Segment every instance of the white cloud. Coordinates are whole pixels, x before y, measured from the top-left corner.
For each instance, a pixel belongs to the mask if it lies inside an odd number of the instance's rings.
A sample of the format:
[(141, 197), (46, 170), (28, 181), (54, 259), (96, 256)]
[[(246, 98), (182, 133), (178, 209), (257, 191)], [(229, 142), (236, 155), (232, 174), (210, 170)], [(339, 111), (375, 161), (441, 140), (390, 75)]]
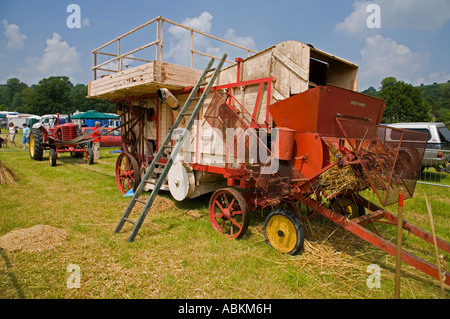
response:
[(236, 34), (234, 29), (233, 28), (229, 28), (226, 33), (224, 37), (224, 39), (228, 41), (239, 45), (250, 49), (256, 50), (256, 44), (252, 37), (246, 36), (248, 37), (241, 37), (237, 35)]
[[(71, 77), (80, 70), (80, 56), (75, 47), (70, 47), (66, 41), (62, 41), (62, 37), (57, 33), (53, 33), (52, 37), (46, 40), (47, 45), (42, 56), (34, 58), (27, 59), (25, 66), (18, 69), (20, 79), (26, 83), (31, 84), (35, 84), (44, 77), (55, 76), (67, 76)], [(70, 81), (74, 82), (73, 77)]]
[[(164, 53), (164, 60), (170, 59), (170, 62), (181, 65), (190, 66), (190, 62), (191, 38), (188, 30), (172, 25), (167, 29), (172, 37), (168, 40), (168, 49)], [(246, 57), (247, 53), (223, 43), (202, 35), (194, 34), (194, 50), (218, 57), (227, 52), (230, 60), (238, 56), (242, 56)], [(213, 17), (210, 13), (205, 11), (197, 17), (183, 19), (182, 24), (199, 31), (210, 34), (212, 27)], [(255, 41), (250, 37), (237, 36), (235, 29), (229, 28), (223, 38), (228, 41), (252, 49), (256, 49)], [(203, 68), (202, 60), (196, 55), (194, 58), (194, 67), (199, 68)]]
[(86, 18), (82, 20), (81, 23), (83, 27), (87, 27), (90, 26), (90, 19), (88, 18)]
[(7, 20), (3, 19), (2, 23), (5, 29), (4, 33), (8, 39), (7, 46), (8, 48), (13, 49), (20, 49), (24, 47), (25, 45), (24, 41), (26, 40), (27, 36), (24, 34), (20, 33), (20, 27), (15, 24), (9, 24)]
[[(181, 65), (190, 66), (190, 51), (191, 47), (190, 32), (183, 28), (173, 25), (171, 25), (168, 30), (173, 37), (173, 38), (169, 40), (170, 45), (165, 57), (173, 59), (173, 63)], [(197, 17), (184, 19), (181, 24), (194, 29), (207, 33), (209, 33), (211, 29), (213, 16), (207, 12), (203, 12)], [(194, 50), (200, 51), (207, 47), (208, 47), (208, 39), (195, 33), (194, 38)]]
[(355, 1), (353, 4), (353, 11), (350, 15), (346, 17), (344, 21), (337, 24), (335, 28), (339, 31), (343, 31), (352, 34), (357, 34), (367, 29), (366, 21), (368, 16), (368, 14), (366, 11), (369, 3), (365, 1), (361, 2), (362, 1)]
[(367, 26), (367, 18), (372, 14), (367, 12), (367, 6), (372, 3), (378, 4), (381, 11), (381, 29), (396, 29), (433, 30), (439, 28), (450, 19), (450, 1), (446, 0), (381, 0), (375, 1), (355, 0), (353, 4), (353, 11), (345, 18), (343, 22), (338, 23), (335, 28), (339, 31), (343, 31), (353, 35), (363, 35), (375, 29), (369, 29)]
[(427, 69), (429, 62), (429, 54), (426, 52), (413, 52), (406, 46), (397, 42), (390, 38), (385, 38), (380, 35), (374, 35), (366, 39), (365, 45), (361, 51), (361, 55), (359, 81), (359, 89), (362, 90), (370, 86), (379, 87), (382, 79), (389, 76), (395, 77), (399, 80), (418, 85), (421, 77)]

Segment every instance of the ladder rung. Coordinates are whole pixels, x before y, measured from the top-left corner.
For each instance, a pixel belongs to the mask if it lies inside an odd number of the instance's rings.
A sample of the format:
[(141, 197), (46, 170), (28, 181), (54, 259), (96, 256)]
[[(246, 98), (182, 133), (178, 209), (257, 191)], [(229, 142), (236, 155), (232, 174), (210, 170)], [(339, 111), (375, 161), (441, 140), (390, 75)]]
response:
[(193, 97), (195, 98), (191, 98), (191, 100), (198, 100), (202, 97)]
[[(211, 59), (208, 65), (192, 91), (189, 98), (185, 103), (181, 110), (187, 111), (187, 109), (191, 100), (198, 100), (193, 113), (180, 112), (175, 122), (177, 125), (172, 125), (163, 143), (162, 142), (163, 147), (159, 149), (155, 157), (152, 161), (151, 167), (156, 168), (157, 165), (165, 166), (157, 180), (155, 185), (149, 197), (146, 202), (137, 199), (146, 185), (147, 181), (155, 171), (151, 170), (146, 170), (144, 176), (136, 190), (132, 200), (128, 205), (121, 219), (114, 232), (117, 233), (122, 229), (124, 222), (129, 222), (135, 225), (127, 241), (132, 242), (135, 238), (161, 187), (163, 183), (166, 183), (166, 177), (173, 161), (169, 159), (167, 163), (159, 163), (159, 159), (163, 156), (164, 148), (172, 146), (166, 146), (166, 144), (170, 144), (171, 135), (178, 126), (183, 117), (194, 113), (198, 113), (204, 102), (205, 97), (211, 91), (211, 86), (215, 81), (228, 55), (224, 53), (216, 68), (211, 67), (214, 64), (215, 58)], [(129, 216), (136, 202), (145, 203), (144, 208), (136, 221), (128, 219)], [(186, 125), (186, 129), (190, 130), (195, 119), (191, 116)], [(199, 98), (193, 97), (201, 90), (200, 86), (207, 85)], [(179, 147), (175, 147), (172, 156), (177, 156), (179, 152)], [(206, 73), (210, 72), (214, 71), (209, 80), (205, 79)], [(179, 139), (179, 141), (183, 141), (187, 136), (184, 130), (183, 133)], [(202, 81), (206, 81), (203, 83), (198, 83)]]
[(145, 204), (147, 203), (143, 200), (137, 199), (135, 199), (135, 201), (141, 203), (141, 204)]
[(186, 112), (182, 114), (184, 115), (182, 116), (190, 116), (194, 113)]

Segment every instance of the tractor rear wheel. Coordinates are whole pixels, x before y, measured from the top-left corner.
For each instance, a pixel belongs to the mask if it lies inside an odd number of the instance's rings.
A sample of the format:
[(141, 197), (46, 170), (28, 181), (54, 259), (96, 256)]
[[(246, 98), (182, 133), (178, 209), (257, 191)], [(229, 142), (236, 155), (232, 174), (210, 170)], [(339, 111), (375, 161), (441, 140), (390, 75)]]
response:
[(31, 131), (30, 136), (30, 140), (29, 144), (30, 148), (29, 147), (30, 158), (36, 160), (42, 160), (43, 156), (44, 149), (43, 142), (43, 135), (39, 128), (32, 128)]
[(267, 242), (270, 246), (283, 253), (294, 255), (303, 247), (304, 239), (304, 229), (298, 217), (288, 210), (280, 209), (276, 209), (267, 216), (264, 226), (264, 234)]
[(54, 167), (55, 165), (56, 167), (56, 158), (57, 158), (56, 154), (56, 150), (54, 148), (50, 148), (49, 151), (49, 162), (50, 166)]

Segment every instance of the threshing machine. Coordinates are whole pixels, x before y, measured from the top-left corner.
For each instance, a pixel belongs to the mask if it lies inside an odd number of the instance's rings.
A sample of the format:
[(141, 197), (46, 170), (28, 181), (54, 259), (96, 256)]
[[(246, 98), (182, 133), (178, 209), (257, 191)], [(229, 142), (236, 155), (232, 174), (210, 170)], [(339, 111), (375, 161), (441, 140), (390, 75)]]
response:
[[(358, 66), (299, 41), (286, 41), (243, 59), (237, 58), (228, 68), (222, 68), (228, 56), (213, 57), (203, 72), (192, 68), (162, 62), (163, 36), (159, 33), (156, 42), (141, 47), (157, 45), (157, 59), (127, 70), (119, 69), (97, 79), (96, 72), (101, 71), (108, 62), (124, 60), (128, 53), (115, 55), (108, 61), (96, 64), (102, 48), (121, 41), (126, 34), (94, 50), (94, 79), (88, 84), (90, 98), (108, 99), (117, 102), (117, 113), (121, 116), (123, 151), (118, 158), (116, 166), (117, 185), (123, 194), (131, 190), (135, 193), (115, 229), (119, 233), (127, 222), (133, 225), (128, 241), (134, 240), (159, 190), (168, 190), (176, 200), (180, 201), (210, 193), (209, 220), (216, 231), (232, 238), (241, 238), (247, 231), (251, 212), (263, 208), (271, 209), (264, 224), (265, 239), (274, 248), (284, 253), (293, 254), (300, 252), (304, 239), (303, 223), (318, 216), (325, 217), (390, 254), (396, 256), (396, 245), (382, 237), (375, 225), (379, 223), (397, 225), (397, 217), (382, 207), (412, 197), (427, 142), (427, 135), (380, 125), (385, 106), (383, 101), (357, 92)], [(438, 279), (438, 267), (408, 252), (402, 251), (403, 261)], [(428, 242), (433, 243), (432, 235), (403, 220), (402, 228)], [(378, 196), (381, 207), (367, 200), (360, 193), (370, 189)], [(130, 218), (136, 203), (145, 204), (137, 220)], [(437, 246), (446, 252), (450, 252), (450, 244), (438, 237)], [(155, 23), (159, 26), (170, 21), (159, 17), (136, 29)], [(147, 200), (139, 199), (143, 191), (151, 191)], [(308, 216), (300, 214), (301, 205), (307, 208)], [(450, 276), (445, 272), (445, 282), (450, 285)], [(369, 223), (375, 231), (365, 228)], [(186, 27), (193, 35), (196, 30)], [(199, 52), (191, 48), (191, 54)]]

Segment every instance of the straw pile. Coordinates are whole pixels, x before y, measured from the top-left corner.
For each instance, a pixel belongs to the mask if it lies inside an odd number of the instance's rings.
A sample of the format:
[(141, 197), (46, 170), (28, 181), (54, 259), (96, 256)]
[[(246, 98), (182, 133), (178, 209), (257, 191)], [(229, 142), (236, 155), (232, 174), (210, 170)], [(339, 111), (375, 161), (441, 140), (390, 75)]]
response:
[[(322, 188), (326, 197), (329, 198), (335, 197), (336, 195), (345, 193), (349, 191), (360, 191), (366, 189), (369, 185), (367, 181), (363, 179), (356, 176), (351, 166), (346, 166), (340, 169), (337, 164), (320, 175), (318, 183)], [(338, 160), (334, 155), (330, 153), (330, 163), (332, 163)]]
[(11, 184), (18, 180), (19, 178), (17, 174), (9, 168), (0, 160), (0, 184)]
[(0, 238), (0, 247), (8, 251), (38, 252), (52, 249), (61, 245), (67, 236), (67, 232), (65, 230), (56, 228), (46, 225), (37, 225), (24, 229), (14, 230)]
[[(177, 208), (174, 202), (168, 198), (161, 196), (158, 195), (154, 200), (150, 210), (150, 212), (155, 213), (167, 211), (177, 209)], [(139, 214), (142, 210), (144, 206), (144, 204), (137, 202), (132, 211), (133, 212), (135, 212)], [(148, 200), (149, 196), (141, 196), (140, 199), (144, 201)]]

